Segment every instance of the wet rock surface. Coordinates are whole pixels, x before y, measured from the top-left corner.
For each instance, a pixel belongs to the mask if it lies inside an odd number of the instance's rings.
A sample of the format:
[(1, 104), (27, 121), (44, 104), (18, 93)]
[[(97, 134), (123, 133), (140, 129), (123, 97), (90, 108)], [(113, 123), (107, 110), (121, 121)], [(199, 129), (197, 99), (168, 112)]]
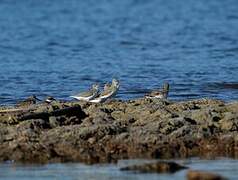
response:
[(187, 167), (181, 165), (174, 162), (157, 162), (153, 163), (148, 163), (140, 165), (136, 165), (124, 167), (119, 170), (124, 171), (133, 171), (143, 173), (175, 173), (175, 172), (183, 169), (187, 169)]
[(23, 108), (11, 109), (4, 107), (0, 112), (0, 161), (13, 160), (21, 162), (27, 162), (78, 161), (87, 163), (114, 162), (119, 159), (138, 158), (171, 158), (197, 156), (225, 156), (238, 157), (238, 102), (226, 103), (222, 101), (209, 99), (200, 99), (191, 101), (175, 102), (147, 99), (135, 99), (137, 100), (123, 101), (116, 100), (100, 104), (96, 104), (83, 102), (55, 102), (51, 104), (34, 104)]
[(226, 178), (221, 176), (222, 175), (215, 174), (210, 172), (202, 171), (193, 170), (189, 170), (187, 173), (187, 180), (226, 180)]

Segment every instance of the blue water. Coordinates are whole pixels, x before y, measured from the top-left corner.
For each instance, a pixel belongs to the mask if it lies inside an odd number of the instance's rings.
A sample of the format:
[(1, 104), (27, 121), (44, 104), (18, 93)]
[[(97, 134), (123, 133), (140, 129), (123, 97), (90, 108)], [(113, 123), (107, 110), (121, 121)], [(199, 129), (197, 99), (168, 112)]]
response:
[[(21, 180), (43, 180), (84, 180), (88, 179), (93, 180), (142, 180), (146, 179), (155, 180), (161, 179), (159, 180), (181, 180), (186, 179), (187, 170), (179, 171), (173, 174), (161, 174), (151, 173), (145, 174), (129, 172), (119, 171), (120, 167), (124, 167), (130, 164), (141, 164), (148, 161), (140, 160), (130, 160), (128, 161), (122, 161), (117, 164), (102, 164), (90, 166), (78, 163), (55, 164), (39, 165), (31, 165), (9, 164), (0, 164), (0, 178), (6, 180), (12, 180), (16, 179)], [(178, 163), (183, 164), (193, 170), (201, 170), (219, 174), (231, 180), (237, 180), (238, 176), (238, 160), (224, 159), (211, 160), (189, 159), (179, 160)]]
[[(223, 84), (238, 84), (238, 0), (221, 1), (217, 0), (202, 0), (198, 1), (188, 0), (179, 1), (175, 0), (152, 0), (148, 1), (140, 0), (103, 0), (99, 1), (93, 0), (46, 0), (42, 1), (30, 0), (0, 0), (0, 104), (11, 104), (30, 95), (34, 94), (40, 97), (51, 95), (61, 99), (68, 99), (69, 95), (88, 89), (91, 84), (96, 82), (103, 83), (109, 81), (114, 77), (119, 78), (121, 82), (121, 87), (117, 97), (124, 99), (139, 97), (143, 96), (146, 92), (159, 87), (166, 81), (171, 84), (170, 98), (175, 100), (205, 97), (213, 97), (226, 100), (233, 100), (238, 99), (238, 88), (223, 88)], [(220, 86), (212, 86), (216, 83)]]

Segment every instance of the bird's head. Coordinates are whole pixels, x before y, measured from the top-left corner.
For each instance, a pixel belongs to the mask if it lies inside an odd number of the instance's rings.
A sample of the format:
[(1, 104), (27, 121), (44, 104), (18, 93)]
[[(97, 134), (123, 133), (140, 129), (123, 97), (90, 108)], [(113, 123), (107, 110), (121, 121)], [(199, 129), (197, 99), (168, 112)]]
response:
[(115, 79), (113, 79), (112, 82), (112, 86), (113, 86), (118, 88), (120, 84), (119, 80)]
[(92, 85), (92, 89), (98, 90), (99, 89), (99, 85), (100, 84), (96, 83)]

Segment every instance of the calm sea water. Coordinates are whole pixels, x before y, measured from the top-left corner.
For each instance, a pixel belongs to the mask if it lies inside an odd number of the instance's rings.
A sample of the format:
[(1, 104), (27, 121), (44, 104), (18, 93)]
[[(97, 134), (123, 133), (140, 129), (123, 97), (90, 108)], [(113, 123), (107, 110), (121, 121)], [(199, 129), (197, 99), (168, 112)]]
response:
[[(58, 164), (38, 165), (28, 165), (6, 164), (0, 164), (0, 178), (6, 180), (11, 180), (16, 179), (23, 180), (43, 180), (83, 180), (87, 179), (94, 180), (141, 180), (147, 179), (154, 180), (175, 180), (173, 179), (181, 180), (185, 179), (187, 170), (179, 171), (173, 174), (159, 174), (153, 173), (145, 174), (130, 172), (125, 172), (119, 171), (120, 167), (124, 167), (129, 164), (138, 164), (147, 161), (137, 160), (130, 160), (128, 161), (122, 161), (117, 164), (109, 164), (88, 166), (86, 165), (75, 163)], [(207, 160), (192, 159), (188, 160), (183, 160), (177, 161), (183, 164), (194, 170), (203, 170), (222, 175), (230, 180), (237, 180), (238, 176), (238, 160), (225, 159), (211, 160)]]
[(221, 1), (217, 0), (201, 0), (197, 1), (189, 0), (178, 1), (174, 0), (163, 1), (159, 0), (146, 1), (142, 0), (90, 0), (86, 1), (80, 0), (46, 0), (42, 1), (30, 0), (0, 0), (0, 104), (11, 104), (30, 95), (34, 94), (40, 97), (51, 95), (61, 99), (66, 99), (74, 93), (88, 89), (91, 84), (96, 82), (103, 83), (115, 77), (119, 78), (121, 82), (121, 88), (118, 94), (119, 98), (126, 99), (144, 96), (146, 92), (159, 87), (166, 81), (171, 84), (170, 98), (175, 100), (182, 99), (205, 97), (213, 97), (228, 100), (238, 100), (238, 0)]

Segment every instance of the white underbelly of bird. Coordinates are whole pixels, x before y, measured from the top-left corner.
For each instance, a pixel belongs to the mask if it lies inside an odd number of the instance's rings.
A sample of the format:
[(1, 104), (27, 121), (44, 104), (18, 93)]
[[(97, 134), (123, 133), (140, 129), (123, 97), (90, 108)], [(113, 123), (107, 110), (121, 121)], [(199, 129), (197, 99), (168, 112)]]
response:
[(98, 103), (104, 102), (108, 99), (114, 96), (115, 96), (116, 92), (117, 94), (117, 89), (116, 91), (113, 91), (105, 95), (103, 95), (91, 100), (89, 100), (89, 102)]
[(153, 99), (157, 98), (158, 99), (164, 99), (166, 97), (164, 95), (160, 94), (161, 95), (150, 96), (146, 96), (146, 98)]
[(93, 97), (94, 99), (96, 95), (94, 93), (93, 95), (85, 97), (81, 96), (69, 96), (78, 100), (89, 101), (93, 99)]

